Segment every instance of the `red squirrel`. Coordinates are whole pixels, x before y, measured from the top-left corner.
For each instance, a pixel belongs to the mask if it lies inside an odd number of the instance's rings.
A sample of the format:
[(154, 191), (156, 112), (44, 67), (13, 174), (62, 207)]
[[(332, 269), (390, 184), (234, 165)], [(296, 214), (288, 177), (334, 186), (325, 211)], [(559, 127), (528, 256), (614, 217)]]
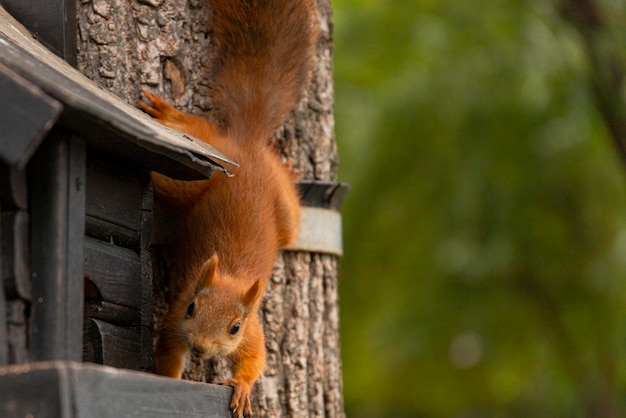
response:
[(159, 333), (155, 350), (155, 369), (158, 374), (181, 379), (185, 356), (189, 353), (204, 359), (220, 355), (231, 360), (233, 376), (224, 383), (234, 388), (230, 408), (235, 416), (251, 416), (250, 389), (263, 372), (265, 364), (265, 344), (258, 311), (267, 279), (271, 274), (278, 250), (292, 242), (297, 234), (299, 222), (299, 200), (290, 168), (281, 162), (269, 140), (301, 98), (311, 72), (317, 33), (317, 12), (315, 0), (212, 0), (214, 55), (210, 74), (212, 109), (207, 118), (181, 113), (157, 95), (144, 92), (151, 104), (139, 101), (138, 106), (162, 124), (195, 136), (212, 145), (241, 166), (232, 178), (217, 174), (206, 180), (187, 182), (174, 180), (152, 172), (154, 194), (160, 206), (175, 209), (176, 216), (168, 219), (171, 280), (178, 283)]

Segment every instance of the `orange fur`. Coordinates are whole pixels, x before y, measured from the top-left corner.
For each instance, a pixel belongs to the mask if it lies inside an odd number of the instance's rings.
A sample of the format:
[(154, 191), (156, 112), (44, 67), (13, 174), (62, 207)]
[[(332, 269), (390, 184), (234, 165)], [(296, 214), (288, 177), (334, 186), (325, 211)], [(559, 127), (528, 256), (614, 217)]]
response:
[(160, 374), (180, 378), (184, 367), (184, 356), (188, 353), (204, 358), (219, 355), (229, 358), (233, 365), (233, 377), (225, 383), (235, 388), (230, 406), (236, 416), (251, 416), (249, 393), (252, 386), (261, 374), (265, 364), (264, 338), (258, 315), (258, 310), (266, 280), (270, 276), (277, 252), (296, 238), (299, 221), (299, 199), (293, 182), (291, 169), (282, 162), (267, 142), (300, 98), (310, 72), (316, 37), (316, 9), (314, 0), (213, 0), (213, 34), (216, 47), (213, 59), (211, 97), (215, 107), (207, 119), (178, 111), (158, 96), (144, 92), (150, 103), (138, 102), (139, 107), (163, 124), (195, 136), (214, 146), (241, 166), (232, 178), (217, 174), (208, 180), (189, 182), (177, 181), (157, 173), (152, 175), (155, 196), (160, 207), (169, 215), (166, 232), (174, 296), (160, 331), (155, 353), (156, 372)]

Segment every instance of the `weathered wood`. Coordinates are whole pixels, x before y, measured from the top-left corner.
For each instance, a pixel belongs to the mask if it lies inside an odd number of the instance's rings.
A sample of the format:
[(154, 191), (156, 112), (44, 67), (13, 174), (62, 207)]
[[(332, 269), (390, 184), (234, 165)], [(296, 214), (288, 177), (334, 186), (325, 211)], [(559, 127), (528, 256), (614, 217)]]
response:
[(85, 232), (87, 236), (95, 239), (104, 241), (127, 248), (133, 249), (138, 248), (140, 236), (140, 231), (131, 229), (87, 214), (86, 219)]
[(6, 315), (7, 309), (3, 286), (0, 286), (0, 366), (7, 365), (9, 361), (8, 348), (8, 336), (7, 327), (8, 327)]
[(221, 386), (195, 383), (160, 377), (143, 373), (115, 369), (101, 366), (61, 362), (35, 363), (27, 366), (0, 368), (0, 415), (8, 417), (67, 418), (103, 418), (134, 417), (153, 418), (157, 417), (180, 418), (208, 417), (213, 418), (232, 418), (228, 408), (232, 389)]
[(0, 159), (10, 165), (22, 170), (47, 133), (55, 123), (62, 109), (61, 103), (46, 94), (34, 84), (24, 79), (0, 63), (0, 90), (2, 94), (0, 98), (0, 125), (2, 129), (2, 147), (0, 147)]
[(0, 272), (6, 293), (8, 298), (20, 298), (31, 301), (31, 287), (30, 274), (28, 264), (28, 234), (29, 230), (28, 215), (25, 211), (20, 210), (16, 212), (8, 212), (2, 213), (0, 220), (1, 226), (1, 243), (0, 252), (2, 260)]
[[(85, 318), (91, 318), (98, 319), (115, 324), (125, 326), (141, 326), (142, 314), (139, 309), (124, 306), (104, 301), (102, 299), (95, 285), (90, 280), (85, 280), (85, 299), (84, 314)], [(96, 297), (92, 296), (96, 293)]]
[(25, 170), (20, 170), (15, 167), (0, 163), (0, 204), (4, 211), (8, 211), (21, 209), (26, 210), (28, 207), (28, 202), (26, 172)]
[(86, 326), (83, 349), (83, 361), (91, 362), (108, 366), (133, 370), (139, 370), (141, 365), (141, 331), (139, 327), (121, 327), (102, 321), (95, 319), (89, 319)]
[(15, 299), (6, 301), (7, 313), (8, 364), (22, 364), (29, 361), (29, 352), (27, 344), (27, 336), (28, 330), (26, 314), (28, 303), (20, 299)]
[(91, 238), (85, 236), (84, 245), (84, 277), (94, 283), (103, 300), (112, 303), (137, 309), (141, 308), (142, 287), (141, 280), (141, 266), (138, 254), (131, 250)]
[[(0, 366), (8, 364), (8, 347), (7, 324), (7, 320), (6, 316), (7, 310), (5, 293), (4, 289), (4, 285), (0, 282)], [(0, 246), (0, 271), (2, 271), (4, 252)], [(4, 235), (2, 230), (0, 227), (0, 243)], [(0, 205), (0, 214), (2, 214), (2, 209)]]
[(226, 171), (223, 167), (215, 163), (235, 164), (214, 148), (201, 141), (159, 125), (137, 109), (124, 103), (116, 96), (100, 88), (33, 39), (31, 35), (0, 6), (0, 38), (2, 42), (1, 63), (65, 105), (59, 123), (85, 138), (89, 145), (110, 153), (123, 156), (148, 170), (156, 170), (172, 177), (191, 180), (209, 177), (214, 170)]
[(152, 240), (153, 214), (153, 199), (152, 186), (149, 174), (147, 173), (141, 180), (142, 188), (142, 216), (140, 250), (141, 280), (141, 363), (140, 369), (144, 371), (153, 371), (153, 269), (151, 248)]
[(76, 66), (76, 2), (72, 0), (48, 0), (44, 2), (40, 0), (2, 0), (2, 4), (8, 12), (21, 22), (44, 44), (62, 58), (72, 65)]
[[(87, 168), (86, 209), (86, 235), (137, 250), (142, 220), (141, 206), (142, 202), (142, 190), (136, 173), (120, 165), (119, 159), (115, 160), (110, 156), (100, 155), (95, 151), (88, 154), (89, 163)], [(116, 161), (116, 164), (104, 162), (108, 159), (110, 161)]]
[(30, 323), (30, 346), (33, 360), (81, 360), (82, 346), (83, 286), (84, 274), (83, 249), (85, 214), (85, 145), (80, 139), (51, 134), (34, 156), (29, 165), (29, 188), (32, 200), (30, 210), (32, 224), (30, 242), (31, 253), (32, 293), (33, 300)]
[(87, 170), (86, 210), (88, 215), (121, 225), (134, 230), (139, 231), (141, 227), (141, 215), (142, 191), (137, 174), (117, 165), (103, 161), (99, 161), (90, 152)]
[(34, 370), (29, 366), (21, 366), (17, 368), (0, 369), (0, 412), (3, 416), (14, 417), (52, 417), (56, 416), (60, 418), (70, 417), (71, 406), (67, 404), (64, 392), (67, 391), (67, 382), (61, 381), (64, 377), (59, 370)]

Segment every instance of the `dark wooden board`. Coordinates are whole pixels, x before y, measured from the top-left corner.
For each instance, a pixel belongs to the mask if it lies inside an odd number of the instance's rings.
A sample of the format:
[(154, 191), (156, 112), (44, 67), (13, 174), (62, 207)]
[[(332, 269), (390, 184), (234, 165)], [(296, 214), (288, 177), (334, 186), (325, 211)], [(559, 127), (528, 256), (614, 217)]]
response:
[[(0, 282), (0, 366), (8, 364), (8, 346), (7, 323), (7, 310), (5, 293), (4, 289), (4, 285)], [(2, 271), (4, 252), (0, 246), (0, 272)], [(2, 241), (3, 233), (0, 227), (0, 242)], [(2, 209), (0, 205), (0, 214), (2, 214)]]
[(232, 389), (227, 387), (171, 379), (139, 372), (135, 372), (94, 365), (64, 362), (50, 362), (48, 363), (35, 363), (19, 367), (0, 368), (0, 416), (13, 417), (31, 415), (38, 418), (107, 418), (132, 417), (159, 418), (230, 418), (231, 414), (228, 410)]
[(97, 161), (90, 152), (87, 169), (86, 214), (139, 231), (141, 227), (141, 217), (142, 191), (137, 174), (129, 170), (105, 161)]
[(141, 308), (142, 298), (141, 267), (138, 253), (131, 250), (87, 237), (84, 239), (84, 273), (86, 278), (95, 284), (101, 296), (102, 300), (116, 304), (137, 309)]
[[(0, 286), (0, 366), (7, 365), (9, 361), (8, 348), (9, 341), (8, 340), (8, 335), (7, 328), (8, 328), (6, 311), (7, 312), (6, 300), (4, 292), (3, 286)], [(0, 262), (2, 261), (0, 257)]]
[(92, 362), (118, 368), (134, 370), (140, 370), (141, 366), (141, 332), (140, 327), (124, 327), (118, 326), (96, 319), (88, 319), (85, 332), (83, 350), (83, 361)]
[(142, 187), (142, 218), (140, 248), (141, 282), (142, 283), (141, 310), (141, 351), (142, 355), (141, 362), (141, 370), (148, 371), (153, 371), (153, 297), (153, 270), (151, 246), (152, 242), (153, 202), (152, 184), (149, 174), (148, 173), (141, 179)]
[(0, 159), (10, 165), (22, 170), (47, 133), (55, 123), (63, 108), (61, 103), (46, 94), (34, 84), (22, 78), (5, 66), (0, 64), (0, 110), (0, 126), (2, 130), (2, 147), (0, 147)]
[(15, 167), (0, 163), (0, 204), (4, 211), (9, 211), (28, 208), (28, 200), (26, 174), (25, 170), (20, 170)]
[(6, 10), (26, 26), (40, 41), (73, 66), (76, 66), (76, 15), (75, 0), (2, 0), (0, 2)]
[(7, 417), (57, 417), (62, 418), (71, 417), (71, 405), (68, 405), (67, 390), (68, 382), (60, 380), (63, 370), (33, 369), (27, 365), (23, 369), (11, 368), (0, 371), (0, 415)]
[(138, 248), (140, 237), (140, 231), (128, 228), (93, 216), (86, 215), (85, 234), (89, 237), (107, 242), (127, 248), (134, 249)]
[(29, 353), (27, 343), (28, 339), (26, 334), (28, 333), (26, 312), (28, 308), (28, 303), (20, 299), (6, 300), (7, 329), (8, 359), (8, 364), (22, 364), (29, 361)]
[(0, 269), (2, 280), (8, 298), (20, 298), (26, 300), (31, 300), (31, 287), (28, 256), (28, 214), (24, 211), (20, 210), (16, 212), (3, 212), (0, 218), (1, 230), (1, 240), (0, 253), (2, 258), (1, 269)]
[[(85, 317), (97, 319), (124, 326), (141, 326), (142, 314), (140, 309), (119, 305), (102, 300), (94, 284), (86, 279), (85, 286), (86, 297), (85, 300)], [(87, 296), (87, 291), (93, 289), (99, 295), (95, 298), (91, 298)]]
[(31, 233), (30, 237), (32, 285), (32, 305), (30, 321), (30, 349), (34, 360), (80, 360), (82, 356), (83, 300), (84, 269), (83, 250), (85, 215), (85, 145), (80, 139), (67, 136), (53, 130), (33, 157), (28, 167)]

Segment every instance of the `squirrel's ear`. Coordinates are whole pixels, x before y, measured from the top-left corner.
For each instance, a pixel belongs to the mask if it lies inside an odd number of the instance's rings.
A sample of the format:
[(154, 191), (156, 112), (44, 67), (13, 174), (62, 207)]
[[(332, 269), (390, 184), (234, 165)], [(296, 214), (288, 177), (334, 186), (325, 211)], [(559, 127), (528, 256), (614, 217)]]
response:
[(258, 279), (245, 294), (242, 299), (243, 304), (247, 307), (253, 306), (263, 293), (263, 287), (262, 279)]
[(217, 254), (213, 254), (202, 266), (201, 271), (199, 278), (197, 292), (202, 288), (205, 288), (211, 286), (214, 280), (217, 275), (217, 269), (219, 260)]

